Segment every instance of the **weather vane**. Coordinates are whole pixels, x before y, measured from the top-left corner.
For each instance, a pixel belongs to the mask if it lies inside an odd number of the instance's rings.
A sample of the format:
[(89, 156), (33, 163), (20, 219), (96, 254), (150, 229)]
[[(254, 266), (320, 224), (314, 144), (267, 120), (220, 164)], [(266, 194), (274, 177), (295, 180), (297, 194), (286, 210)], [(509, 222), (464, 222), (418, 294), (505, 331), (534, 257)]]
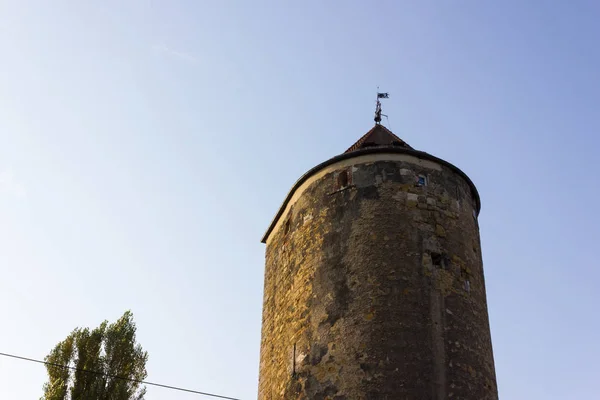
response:
[(382, 115), (386, 117), (387, 119), (387, 115), (383, 115), (382, 112), (380, 99), (385, 99), (389, 98), (389, 93), (382, 93), (378, 91), (377, 94), (377, 98), (375, 116), (374, 120), (376, 124), (380, 124)]

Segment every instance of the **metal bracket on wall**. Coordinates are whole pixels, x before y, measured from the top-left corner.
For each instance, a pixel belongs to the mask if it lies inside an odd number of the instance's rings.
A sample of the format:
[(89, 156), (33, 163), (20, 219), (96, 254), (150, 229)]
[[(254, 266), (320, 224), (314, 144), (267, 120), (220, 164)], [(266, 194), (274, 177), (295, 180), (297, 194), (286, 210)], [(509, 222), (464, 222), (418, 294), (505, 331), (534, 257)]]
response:
[(337, 190), (333, 192), (327, 194), (329, 195), (333, 195), (347, 190), (355, 188), (355, 185), (349, 185), (345, 187)]
[(293, 348), (293, 352), (292, 369), (292, 377), (296, 377), (296, 343), (294, 343)]

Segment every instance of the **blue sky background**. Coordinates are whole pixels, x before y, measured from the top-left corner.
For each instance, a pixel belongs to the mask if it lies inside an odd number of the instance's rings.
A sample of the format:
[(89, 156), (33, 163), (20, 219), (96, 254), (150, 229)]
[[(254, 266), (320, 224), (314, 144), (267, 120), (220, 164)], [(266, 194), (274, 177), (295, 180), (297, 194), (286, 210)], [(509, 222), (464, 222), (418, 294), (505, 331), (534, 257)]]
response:
[[(260, 239), (291, 185), (304, 171), (344, 150), (371, 127), (377, 85), (392, 95), (383, 105), (393, 131), (414, 147), (442, 157), (463, 169), (477, 185), (483, 202), (480, 223), (497, 375), (501, 399), (597, 399), (600, 347), (598, 243), (600, 224), (598, 215), (600, 128), (600, 1), (496, 1), (105, 1), (101, 2), (0, 0), (0, 351), (40, 359), (76, 326), (94, 326), (131, 308), (138, 325), (138, 340), (150, 354), (148, 380), (249, 399), (256, 398), (261, 317), (264, 249)], [(0, 358), (0, 399), (38, 399), (46, 376), (42, 365)], [(149, 387), (148, 400), (203, 398)]]

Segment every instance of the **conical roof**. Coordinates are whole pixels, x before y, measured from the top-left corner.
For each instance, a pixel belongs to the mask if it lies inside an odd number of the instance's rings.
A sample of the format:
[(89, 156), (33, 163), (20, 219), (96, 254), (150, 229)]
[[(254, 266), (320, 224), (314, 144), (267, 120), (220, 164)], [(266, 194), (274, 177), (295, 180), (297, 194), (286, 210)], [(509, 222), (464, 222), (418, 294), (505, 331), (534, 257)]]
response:
[(413, 148), (381, 124), (377, 124), (355, 143), (343, 153), (352, 152), (363, 148), (382, 147), (398, 147), (410, 149), (414, 149)]
[(358, 156), (369, 154), (391, 155), (392, 154), (404, 154), (439, 164), (448, 168), (461, 176), (471, 188), (471, 193), (475, 200), (475, 211), (478, 216), (480, 209), (480, 199), (476, 187), (467, 175), (454, 165), (444, 160), (422, 151), (416, 150), (409, 145), (384, 126), (380, 124), (376, 124), (373, 128), (366, 133), (362, 137), (343, 153), (321, 163), (311, 169), (301, 176), (289, 192), (284, 201), (263, 237), (261, 242), (265, 243), (279, 220), (284, 214), (296, 191), (318, 172), (322, 171), (326, 168), (339, 162), (348, 160)]

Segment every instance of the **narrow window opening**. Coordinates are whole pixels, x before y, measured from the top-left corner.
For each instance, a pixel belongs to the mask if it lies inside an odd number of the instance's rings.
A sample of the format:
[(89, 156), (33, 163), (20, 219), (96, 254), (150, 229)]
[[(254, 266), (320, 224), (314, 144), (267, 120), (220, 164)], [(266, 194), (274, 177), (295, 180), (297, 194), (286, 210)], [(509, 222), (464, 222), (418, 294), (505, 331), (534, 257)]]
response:
[(345, 171), (341, 171), (338, 175), (338, 184), (340, 188), (343, 188), (347, 186), (348, 184), (349, 179), (348, 178), (348, 172), (344, 170)]
[(471, 286), (470, 279), (470, 275), (468, 271), (466, 269), (462, 268), (461, 269), (461, 277), (463, 280), (463, 287), (466, 292), (470, 292)]
[(286, 222), (285, 221), (284, 230), (284, 234), (286, 234), (287, 235), (290, 229), (291, 222), (291, 218), (288, 218)]
[(431, 257), (433, 266), (434, 266), (441, 269), (448, 270), (450, 265), (450, 261), (446, 254), (435, 253), (431, 253)]
[(427, 184), (427, 180), (425, 176), (423, 175), (418, 175), (416, 178), (416, 185), (419, 186), (426, 186)]

